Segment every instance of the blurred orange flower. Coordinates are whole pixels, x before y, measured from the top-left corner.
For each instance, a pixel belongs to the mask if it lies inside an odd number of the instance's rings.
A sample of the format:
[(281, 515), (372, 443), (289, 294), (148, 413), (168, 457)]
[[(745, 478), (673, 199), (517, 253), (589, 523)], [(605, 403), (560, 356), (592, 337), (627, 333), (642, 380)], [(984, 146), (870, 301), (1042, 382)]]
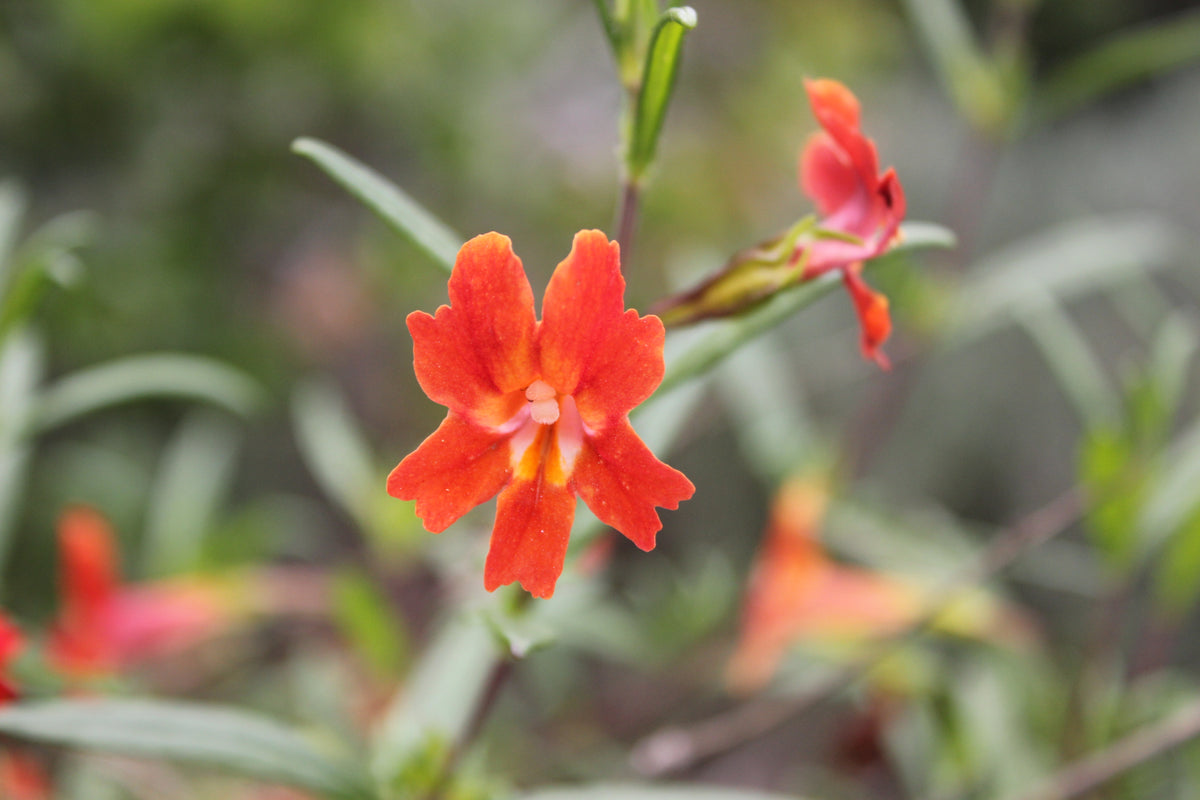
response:
[(536, 597), (551, 597), (562, 570), (578, 494), (600, 520), (618, 530), (644, 550), (652, 549), (661, 523), (655, 507), (674, 509), (695, 490), (683, 474), (657, 460), (631, 427), (627, 414), (653, 392), (662, 379), (664, 328), (659, 320), (624, 308), (624, 286), (617, 245), (597, 230), (576, 234), (570, 255), (556, 267), (544, 296), (541, 321), (536, 318), (532, 289), (508, 238), (494, 232), (474, 238), (460, 249), (449, 283), (450, 306), (442, 305), (434, 316), (416, 311), (406, 319), (414, 341), (414, 364), (418, 382), (429, 397), (450, 409), (442, 425), (390, 473), (387, 488), (391, 496), (416, 501), (416, 511), (429, 531), (439, 533), (477, 505), (500, 493), (484, 578), (487, 590), (516, 581)]
[(23, 648), (24, 641), (19, 629), (0, 612), (0, 705), (17, 697), (17, 691), (15, 687), (7, 677), (7, 666)]
[(60, 516), (58, 530), (62, 606), (47, 647), (49, 661), (68, 676), (84, 678), (106, 675), (143, 660), (207, 639), (225, 628), (232, 616), (227, 600), (218, 587), (197, 582), (170, 581), (124, 586), (120, 584), (115, 536), (105, 517), (92, 508), (74, 505)]
[[(743, 607), (740, 638), (727, 671), (729, 685), (740, 692), (762, 688), (773, 676), (788, 648), (803, 641), (860, 643), (894, 634), (912, 625), (927, 609), (931, 592), (912, 579), (836, 563), (823, 549), (818, 538), (830, 497), (824, 481), (811, 475), (791, 479), (780, 489), (771, 512), (766, 536), (752, 572)], [(999, 607), (989, 596), (969, 594), (946, 609), (936, 622), (938, 628), (955, 634), (996, 637), (1016, 642), (1027, 641), (1030, 634), (1026, 620), (1013, 609)]]
[(49, 800), (52, 796), (51, 784), (41, 763), (30, 753), (13, 749), (0, 753), (0, 798), (7, 800)]

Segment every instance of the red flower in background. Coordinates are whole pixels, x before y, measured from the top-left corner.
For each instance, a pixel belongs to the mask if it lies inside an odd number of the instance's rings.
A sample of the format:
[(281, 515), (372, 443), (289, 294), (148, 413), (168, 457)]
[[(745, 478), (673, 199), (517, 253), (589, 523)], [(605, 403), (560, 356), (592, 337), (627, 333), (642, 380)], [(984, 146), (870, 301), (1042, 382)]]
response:
[(862, 350), (867, 357), (886, 367), (889, 363), (878, 347), (890, 336), (891, 326), (887, 297), (870, 289), (861, 278), (862, 261), (881, 255), (894, 240), (906, 210), (904, 191), (892, 167), (879, 175), (879, 161), (875, 145), (860, 129), (860, 103), (843, 84), (832, 79), (808, 80), (805, 84), (813, 112), (823, 129), (812, 135), (801, 153), (799, 173), (802, 190), (813, 199), (822, 217), (820, 227), (850, 235), (858, 241), (819, 239), (808, 244), (803, 279), (812, 278), (831, 269), (840, 269), (860, 320)]
[(414, 368), (423, 391), (449, 411), (441, 426), (390, 473), (387, 490), (393, 497), (416, 501), (416, 511), (430, 532), (441, 532), (475, 506), (500, 493), (484, 578), (487, 590), (516, 581), (536, 597), (550, 597), (563, 567), (577, 494), (603, 522), (617, 529), (643, 550), (652, 550), (660, 523), (655, 507), (673, 509), (695, 492), (686, 476), (657, 460), (628, 423), (628, 412), (652, 394), (663, 377), (663, 323), (625, 310), (618, 247), (597, 230), (577, 233), (570, 254), (556, 269), (545, 292), (540, 322), (536, 317), (532, 290), (509, 239), (494, 232), (471, 239), (460, 250), (449, 283), (450, 306), (441, 306), (434, 316), (416, 311), (406, 319), (414, 341)]
[[(742, 615), (741, 635), (728, 671), (729, 685), (740, 691), (759, 689), (771, 679), (788, 649), (799, 642), (851, 645), (875, 640), (911, 626), (926, 609), (932, 592), (913, 578), (844, 565), (831, 559), (818, 540), (830, 496), (824, 481), (813, 477), (793, 478), (781, 488), (772, 507), (768, 529), (747, 588)], [(1019, 645), (1029, 641), (1033, 631), (1025, 617), (983, 591), (966, 593), (944, 609), (933, 626), (942, 632)]]
[(124, 586), (120, 585), (115, 535), (105, 518), (92, 508), (78, 506), (67, 509), (59, 518), (61, 609), (46, 650), (51, 663), (67, 675), (84, 678), (114, 673), (127, 666), (214, 635), (225, 627), (231, 614), (225, 600), (216, 587), (182, 582), (163, 582)]
[(7, 676), (7, 666), (23, 648), (24, 641), (19, 629), (1, 613), (0, 616), (0, 705), (16, 698), (18, 694), (16, 689)]
[(812, 637), (862, 638), (892, 632), (914, 618), (920, 607), (920, 596), (916, 590), (882, 574), (847, 567), (830, 560), (820, 545), (818, 534), (828, 503), (828, 492), (822, 481), (812, 478), (796, 478), (782, 487), (772, 508), (768, 530), (748, 584), (742, 616), (741, 636), (729, 669), (730, 684), (740, 690), (758, 689), (770, 680), (788, 648), (796, 642)]
[(806, 218), (780, 236), (735, 254), (723, 269), (692, 290), (665, 300), (655, 308), (668, 325), (684, 324), (742, 313), (772, 298), (777, 293), (835, 269), (840, 271), (856, 310), (862, 332), (861, 344), (864, 355), (886, 368), (889, 362), (879, 349), (892, 330), (887, 298), (869, 288), (861, 277), (863, 261), (879, 256), (896, 240), (905, 211), (904, 191), (892, 168), (881, 175), (875, 145), (859, 128), (860, 107), (855, 97), (839, 82), (825, 79), (805, 82), (810, 104), (822, 128), (809, 139), (801, 153), (799, 167), (801, 189), (815, 201), (821, 219)]

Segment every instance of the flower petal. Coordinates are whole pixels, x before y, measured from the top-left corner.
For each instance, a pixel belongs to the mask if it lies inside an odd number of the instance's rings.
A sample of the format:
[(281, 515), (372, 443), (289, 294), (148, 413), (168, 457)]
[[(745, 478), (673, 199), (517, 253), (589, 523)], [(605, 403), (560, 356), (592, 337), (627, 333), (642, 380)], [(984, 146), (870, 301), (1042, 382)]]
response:
[(66, 510), (59, 519), (58, 527), (61, 589), (63, 597), (62, 617), (68, 626), (82, 630), (95, 627), (97, 620), (107, 612), (117, 589), (118, 572), (115, 536), (107, 520), (96, 510), (83, 506), (76, 506)]
[(584, 422), (598, 428), (609, 418), (622, 416), (649, 396), (661, 381), (664, 369), (662, 353), (664, 331), (661, 321), (652, 316), (639, 317), (636, 311), (624, 309), (624, 280), (620, 271), (618, 248), (601, 231), (578, 232), (569, 256), (557, 266), (546, 291), (539, 339), (543, 379), (562, 394), (574, 396)]
[(653, 550), (656, 533), (663, 527), (654, 507), (676, 509), (679, 503), (693, 496), (695, 487), (682, 473), (658, 460), (645, 445), (625, 418), (613, 422), (598, 435), (585, 437), (570, 478), (570, 485), (584, 500), (596, 516), (603, 522), (618, 530), (643, 550)]
[(890, 335), (892, 326), (890, 316), (888, 299), (882, 294), (871, 289), (861, 277), (862, 264), (853, 264), (843, 271), (843, 280), (853, 302), (860, 323), (861, 335), (861, 347), (864, 357), (875, 361), (881, 368), (890, 369), (890, 362), (880, 348)]
[(845, 153), (846, 159), (858, 174), (860, 183), (870, 185), (874, 183), (878, 172), (878, 156), (873, 142), (862, 134), (860, 127), (860, 105), (851, 91), (840, 82), (829, 79), (805, 80), (805, 84), (814, 116), (838, 147)]
[(507, 483), (511, 475), (510, 450), (507, 438), (475, 425), (451, 411), (436, 431), (394, 468), (388, 478), (387, 489), (389, 494), (400, 499), (416, 501), (416, 512), (429, 532), (441, 532), (475, 506), (490, 499)]
[(0, 613), (0, 672), (7, 664), (23, 648), (23, 637), (19, 629), (4, 614)]
[(488, 592), (515, 581), (531, 594), (540, 598), (550, 598), (553, 594), (556, 582), (562, 571), (575, 509), (575, 500), (571, 491), (565, 486), (546, 479), (540, 470), (532, 479), (517, 478), (500, 494), (494, 527), (485, 566), (484, 583)]
[(414, 368), (421, 387), (431, 399), (482, 425), (500, 425), (518, 410), (525, 399), (516, 393), (537, 378), (534, 345), (536, 322), (532, 292), (519, 258), (513, 252), (509, 238), (491, 232), (468, 241), (460, 250), (449, 283), (450, 306), (442, 305), (433, 317), (421, 311), (410, 314), (406, 320), (414, 341)]
[(848, 157), (827, 132), (819, 130), (809, 138), (801, 153), (799, 171), (801, 189), (813, 200), (822, 215), (827, 216), (834, 214), (854, 198), (864, 187), (858, 173), (849, 161)]

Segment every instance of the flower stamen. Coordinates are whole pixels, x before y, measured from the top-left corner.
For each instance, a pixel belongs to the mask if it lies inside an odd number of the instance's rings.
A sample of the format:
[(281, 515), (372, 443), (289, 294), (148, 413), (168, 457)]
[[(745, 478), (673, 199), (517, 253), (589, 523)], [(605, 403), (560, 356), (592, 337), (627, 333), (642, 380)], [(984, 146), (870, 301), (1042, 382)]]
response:
[(532, 419), (539, 424), (548, 425), (554, 424), (558, 420), (560, 412), (555, 389), (541, 379), (535, 381), (526, 389), (525, 396), (530, 402), (530, 414)]

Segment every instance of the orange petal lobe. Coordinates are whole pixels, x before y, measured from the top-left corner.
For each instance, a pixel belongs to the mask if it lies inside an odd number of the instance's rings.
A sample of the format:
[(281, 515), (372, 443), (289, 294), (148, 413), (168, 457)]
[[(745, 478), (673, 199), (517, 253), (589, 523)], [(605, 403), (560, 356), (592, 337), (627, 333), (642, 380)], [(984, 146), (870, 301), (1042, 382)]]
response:
[(624, 309), (624, 280), (620, 271), (618, 247), (599, 231), (582, 231), (576, 235), (570, 254), (557, 267), (546, 290), (539, 340), (543, 378), (559, 392), (574, 397), (584, 421), (596, 427), (609, 418), (621, 416), (647, 398), (661, 382), (664, 368), (662, 354), (664, 328), (656, 317), (639, 317), (635, 311)]
[(862, 187), (858, 174), (849, 162), (845, 153), (825, 131), (819, 131), (811, 136), (802, 151), (800, 159), (800, 181), (802, 190), (814, 201), (820, 213), (826, 216), (833, 214), (851, 200)]
[(23, 638), (18, 628), (2, 614), (0, 614), (0, 705), (14, 699), (18, 696), (17, 690), (7, 679), (5, 673), (8, 663), (19, 653), (23, 646)]
[(562, 571), (575, 509), (575, 500), (571, 491), (565, 486), (546, 479), (543, 470), (531, 479), (516, 478), (499, 496), (495, 524), (485, 565), (484, 582), (488, 592), (515, 581), (535, 597), (548, 598), (553, 595), (556, 582)]
[(509, 439), (470, 423), (451, 411), (436, 431), (394, 468), (387, 480), (387, 492), (398, 499), (416, 500), (416, 512), (430, 532), (441, 532), (472, 508), (494, 496), (508, 481), (511, 474)]
[(537, 377), (534, 338), (537, 325), (531, 287), (507, 237), (492, 232), (471, 239), (460, 250), (449, 283), (450, 306), (441, 306), (433, 317), (421, 311), (410, 314), (406, 321), (414, 341), (414, 368), (421, 387), (431, 399), (483, 425), (500, 425), (520, 408), (524, 398), (511, 394), (523, 389)]
[(682, 473), (658, 460), (646, 446), (625, 418), (619, 418), (597, 435), (586, 437), (575, 462), (570, 484), (600, 520), (621, 532), (643, 550), (653, 550), (656, 534), (663, 526), (654, 508), (676, 509), (679, 503), (694, 495), (694, 486)]
[(99, 674), (113, 669), (116, 655), (109, 637), (112, 605), (118, 587), (117, 556), (114, 532), (101, 514), (89, 507), (77, 506), (66, 510), (59, 519), (58, 530), (62, 606), (48, 645), (49, 658), (63, 671), (77, 675)]
[(866, 358), (873, 360), (882, 368), (886, 369), (890, 368), (890, 362), (880, 348), (890, 335), (892, 326), (890, 316), (888, 299), (882, 294), (871, 289), (861, 277), (861, 264), (855, 264), (843, 271), (843, 280), (853, 302), (860, 324), (861, 333), (860, 343), (863, 354)]
[(844, 152), (849, 162), (858, 174), (860, 182), (867, 184), (874, 183), (878, 170), (878, 156), (872, 141), (863, 135), (860, 129), (860, 106), (857, 99), (849, 89), (838, 81), (828, 79), (806, 80), (805, 85), (813, 112), (820, 125)]

